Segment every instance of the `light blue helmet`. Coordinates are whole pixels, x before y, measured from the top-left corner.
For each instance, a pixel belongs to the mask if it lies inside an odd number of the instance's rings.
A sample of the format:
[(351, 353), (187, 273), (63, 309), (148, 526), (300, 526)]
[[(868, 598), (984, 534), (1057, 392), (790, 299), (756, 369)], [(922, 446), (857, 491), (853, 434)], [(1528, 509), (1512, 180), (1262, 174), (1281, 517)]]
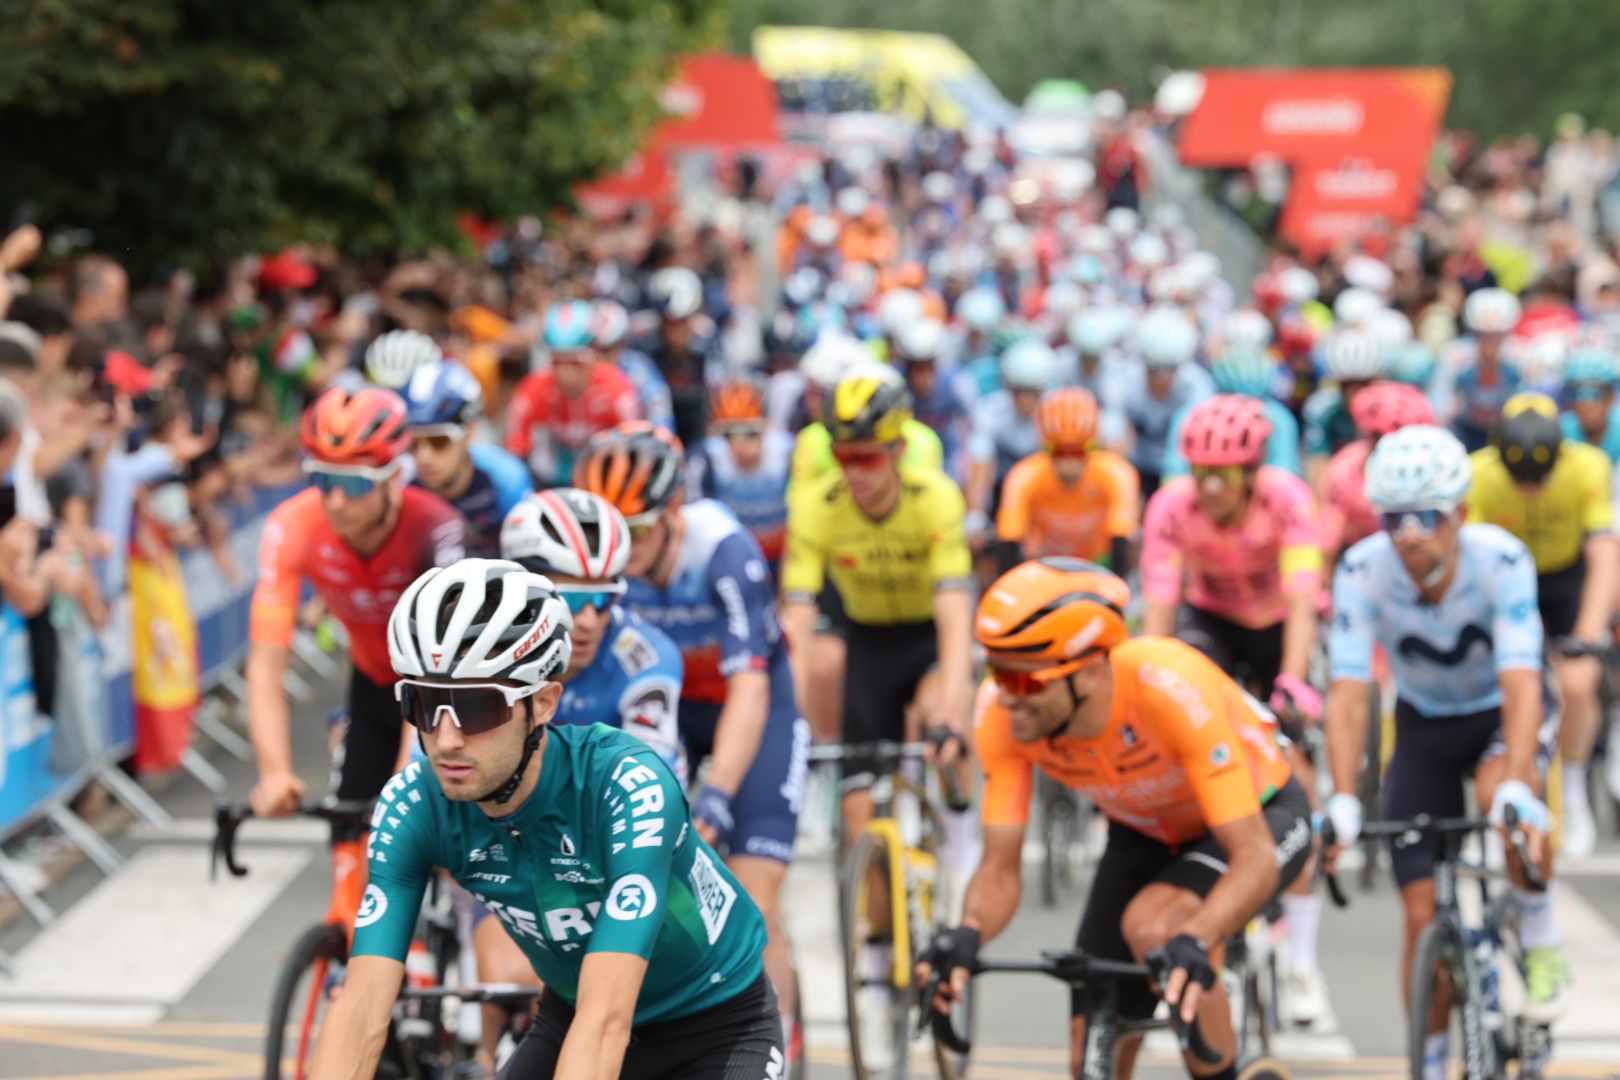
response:
[(1386, 353), (1384, 375), (1389, 379), (1422, 389), (1429, 388), (1440, 363), (1434, 352), (1421, 342), (1411, 341), (1390, 348)]
[(407, 407), (407, 424), (412, 427), (426, 427), (444, 425), (464, 425), (482, 416), (484, 399), (481, 385), (469, 370), (460, 364), (446, 361), (419, 367), (412, 374), (403, 391)]
[(1210, 372), (1216, 387), (1221, 393), (1245, 395), (1260, 398), (1266, 397), (1270, 391), (1277, 367), (1276, 362), (1263, 351), (1229, 349), (1211, 363)]
[(1070, 274), (1073, 280), (1082, 285), (1096, 285), (1102, 283), (1107, 275), (1107, 269), (1100, 258), (1096, 254), (1083, 253), (1074, 257), (1070, 264)]
[(1150, 309), (1137, 325), (1137, 342), (1143, 361), (1151, 368), (1171, 368), (1194, 360), (1198, 347), (1198, 332), (1189, 318), (1176, 307), (1163, 306)]
[(957, 312), (970, 329), (983, 333), (993, 330), (1006, 316), (1006, 307), (1001, 297), (994, 289), (978, 287), (969, 290), (961, 295), (957, 302)]
[(1586, 382), (1595, 382), (1610, 386), (1620, 383), (1620, 366), (1611, 350), (1587, 347), (1575, 352), (1566, 362), (1564, 370), (1565, 385)]
[(1365, 482), (1367, 498), (1380, 511), (1423, 509), (1453, 509), (1464, 499), (1470, 487), (1472, 475), (1470, 458), (1462, 443), (1448, 430), (1432, 425), (1409, 425), (1380, 438), (1365, 467)]
[(593, 306), (584, 300), (566, 300), (552, 305), (546, 315), (543, 336), (544, 346), (555, 352), (575, 352), (590, 346), (594, 341)]
[(1111, 307), (1094, 307), (1078, 312), (1070, 318), (1066, 328), (1070, 343), (1081, 355), (1098, 356), (1118, 344), (1129, 330), (1132, 317), (1127, 309)]

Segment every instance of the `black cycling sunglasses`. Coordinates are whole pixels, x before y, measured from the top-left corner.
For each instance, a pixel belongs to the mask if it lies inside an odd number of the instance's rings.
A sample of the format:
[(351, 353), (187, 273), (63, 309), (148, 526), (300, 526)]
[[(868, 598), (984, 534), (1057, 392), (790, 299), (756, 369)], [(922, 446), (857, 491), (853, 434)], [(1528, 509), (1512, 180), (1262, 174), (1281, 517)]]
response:
[(394, 685), (396, 698), (401, 704), (404, 718), (425, 734), (432, 734), (446, 714), (464, 735), (477, 735), (501, 726), (512, 718), (512, 705), (535, 694), (548, 684), (543, 682), (530, 686), (516, 687), (498, 683), (467, 683), (447, 684), (402, 680)]

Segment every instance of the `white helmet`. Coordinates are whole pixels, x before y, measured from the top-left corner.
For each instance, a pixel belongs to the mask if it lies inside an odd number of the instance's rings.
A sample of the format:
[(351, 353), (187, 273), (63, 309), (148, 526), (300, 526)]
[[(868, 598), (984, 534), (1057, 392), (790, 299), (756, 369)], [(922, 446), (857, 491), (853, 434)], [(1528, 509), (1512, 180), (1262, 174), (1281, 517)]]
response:
[(1510, 359), (1519, 370), (1526, 383), (1533, 387), (1556, 387), (1562, 384), (1569, 353), (1569, 342), (1565, 335), (1554, 332), (1540, 334), (1513, 350)]
[(958, 299), (956, 307), (957, 313), (970, 329), (983, 333), (993, 330), (1006, 316), (1006, 305), (1000, 294), (992, 288), (980, 286), (965, 291)]
[(1383, 371), (1384, 346), (1371, 334), (1358, 330), (1343, 329), (1334, 331), (1323, 345), (1323, 365), (1331, 377), (1341, 381), (1354, 381), (1376, 379)]
[(1016, 256), (1025, 251), (1029, 243), (1028, 230), (1017, 221), (1008, 221), (996, 225), (991, 236), (991, 245), (995, 253), (1000, 256)]
[(464, 559), (452, 565), (428, 570), (408, 587), (390, 614), (388, 633), (390, 660), (395, 671), (403, 677), (477, 681), (504, 681), (532, 685), (552, 679), (566, 669), (571, 655), (571, 614), (550, 580), (507, 560)]
[(1136, 211), (1128, 207), (1118, 206), (1107, 211), (1103, 220), (1104, 224), (1115, 237), (1122, 240), (1129, 239), (1136, 234), (1140, 225), (1140, 217)]
[(900, 356), (906, 359), (928, 361), (937, 360), (945, 344), (947, 333), (945, 326), (938, 320), (924, 316), (914, 320), (900, 330), (896, 338), (896, 344)]
[(1079, 285), (1067, 280), (1057, 280), (1048, 286), (1043, 296), (1043, 314), (1061, 324), (1080, 309), (1084, 301), (1084, 295)]
[(1163, 238), (1153, 233), (1143, 233), (1136, 236), (1131, 242), (1128, 257), (1130, 262), (1143, 269), (1151, 270), (1164, 265), (1168, 260), (1170, 255), (1169, 246)]
[(1286, 301), (1295, 305), (1301, 305), (1315, 299), (1319, 291), (1319, 284), (1315, 275), (1308, 269), (1298, 266), (1291, 266), (1278, 273), (1278, 284)]
[(1413, 329), (1411, 323), (1405, 314), (1397, 310), (1389, 308), (1383, 308), (1373, 314), (1364, 327), (1364, 331), (1387, 349), (1409, 343), (1413, 337)]
[(1080, 252), (1093, 255), (1102, 255), (1111, 254), (1115, 248), (1115, 236), (1107, 226), (1093, 224), (1081, 227), (1076, 236), (1076, 246)]
[(1374, 317), (1374, 313), (1384, 308), (1383, 300), (1376, 294), (1367, 289), (1351, 287), (1343, 290), (1334, 301), (1333, 309), (1335, 320), (1340, 325), (1352, 327), (1363, 327)]
[(1148, 310), (1136, 328), (1137, 345), (1143, 360), (1149, 368), (1175, 367), (1193, 360), (1198, 345), (1198, 333), (1192, 322), (1178, 308), (1163, 306)]
[(1189, 288), (1196, 292), (1208, 287), (1220, 275), (1221, 265), (1219, 258), (1210, 252), (1199, 250), (1195, 250), (1188, 253), (1180, 259), (1178, 264)]
[(1189, 281), (1179, 264), (1171, 264), (1162, 267), (1152, 273), (1148, 279), (1146, 291), (1149, 299), (1155, 303), (1173, 303), (1189, 295)]
[(380, 335), (367, 346), (364, 361), (366, 376), (372, 383), (397, 391), (405, 387), (413, 373), (420, 367), (443, 361), (443, 352), (432, 338), (425, 334), (410, 330), (395, 330)]
[(703, 304), (703, 293), (701, 280), (693, 270), (685, 267), (668, 267), (653, 274), (649, 284), (649, 293), (653, 304), (665, 318), (676, 320), (688, 318), (698, 313)]
[(923, 298), (917, 291), (907, 288), (893, 288), (881, 296), (876, 309), (878, 321), (885, 335), (895, 337), (903, 328), (923, 315)]
[(923, 177), (921, 187), (924, 198), (933, 203), (943, 203), (950, 199), (955, 194), (956, 184), (954, 178), (948, 173), (936, 170), (928, 173)]
[(1068, 322), (1066, 329), (1069, 341), (1081, 355), (1098, 356), (1119, 343), (1130, 329), (1131, 317), (1129, 310), (1122, 307), (1093, 307), (1076, 313)]
[(1031, 389), (1043, 391), (1049, 388), (1057, 372), (1058, 362), (1055, 352), (1044, 342), (1037, 338), (1023, 338), (1008, 347), (1001, 357), (1001, 381), (1008, 389)]
[(878, 272), (872, 263), (858, 260), (853, 260), (843, 264), (838, 273), (836, 282), (844, 287), (851, 307), (863, 307), (876, 290), (878, 279)]
[(841, 229), (837, 220), (827, 214), (818, 214), (808, 222), (805, 231), (806, 240), (814, 247), (830, 247), (838, 241)]
[(1519, 321), (1521, 311), (1520, 303), (1512, 293), (1500, 288), (1485, 288), (1474, 291), (1466, 298), (1464, 309), (1464, 324), (1475, 333), (1507, 334)]
[(843, 377), (849, 367), (860, 360), (873, 358), (870, 351), (857, 340), (842, 333), (824, 332), (800, 359), (799, 370), (809, 383), (821, 389), (831, 391)]
[(1232, 352), (1249, 353), (1263, 351), (1271, 342), (1273, 335), (1271, 324), (1261, 312), (1251, 309), (1241, 309), (1229, 313), (1222, 323), (1220, 333), (1224, 350)]
[(842, 189), (836, 194), (835, 202), (838, 212), (847, 218), (859, 217), (866, 209), (870, 202), (870, 197), (864, 190), (857, 186), (852, 185)]
[(527, 494), (512, 507), (501, 526), (500, 541), (501, 558), (517, 562), (535, 573), (602, 581), (621, 578), (628, 562), (631, 540), (628, 525), (620, 512), (602, 496), (578, 489), (564, 487)]
[(1368, 500), (1381, 511), (1424, 509), (1452, 509), (1464, 499), (1471, 482), (1471, 461), (1463, 444), (1445, 428), (1424, 424), (1404, 427), (1380, 438), (1365, 467), (1365, 487)]

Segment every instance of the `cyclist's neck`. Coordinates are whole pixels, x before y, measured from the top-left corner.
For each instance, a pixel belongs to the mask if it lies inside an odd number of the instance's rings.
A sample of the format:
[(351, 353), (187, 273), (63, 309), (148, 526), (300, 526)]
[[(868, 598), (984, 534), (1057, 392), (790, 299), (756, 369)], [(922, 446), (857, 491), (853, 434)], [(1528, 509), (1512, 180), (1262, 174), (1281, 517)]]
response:
[(498, 820), (518, 813), (536, 789), (541, 775), (544, 760), (552, 740), (543, 737), (524, 771), (523, 778), (511, 797), (504, 802), (484, 801), (478, 803), (480, 810), (489, 818)]
[(667, 588), (673, 576), (686, 530), (686, 522), (684, 514), (676, 513), (665, 518), (666, 539), (663, 547), (646, 576), (653, 585), (660, 589)]

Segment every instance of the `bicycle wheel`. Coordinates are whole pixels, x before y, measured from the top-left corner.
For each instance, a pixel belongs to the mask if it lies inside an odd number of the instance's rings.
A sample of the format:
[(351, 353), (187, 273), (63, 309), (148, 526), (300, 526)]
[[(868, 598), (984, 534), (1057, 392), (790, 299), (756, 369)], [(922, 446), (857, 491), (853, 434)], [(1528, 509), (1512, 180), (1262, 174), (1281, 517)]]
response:
[(901, 1080), (907, 1075), (911, 991), (895, 984), (891, 960), (881, 971), (867, 969), (880, 953), (892, 958), (893, 926), (886, 893), (879, 902), (873, 895), (875, 881), (889, 889), (892, 876), (903, 871), (893, 863), (887, 844), (875, 833), (862, 834), (852, 847), (844, 876), (843, 919), (846, 1003), (853, 1074), (858, 1080)]
[(1080, 818), (1077, 803), (1069, 791), (1040, 773), (1043, 852), (1041, 879), (1041, 900), (1044, 907), (1051, 908), (1057, 905), (1060, 890), (1073, 884), (1074, 875), (1072, 862), (1074, 847), (1080, 836)]
[(304, 932), (291, 949), (279, 975), (273, 998), (265, 1049), (265, 1080), (304, 1080), (308, 1076), (316, 1039), (332, 989), (340, 983), (347, 958), (347, 944), (341, 928), (327, 924), (317, 924)]
[(1450, 1033), (1449, 1052), (1453, 1057), (1461, 1055), (1463, 1080), (1491, 1080), (1496, 1074), (1494, 1049), (1484, 1027), (1474, 989), (1472, 958), (1455, 925), (1436, 921), (1424, 928), (1417, 942), (1413, 960), (1408, 1039), (1409, 1063), (1413, 1080), (1423, 1080), (1430, 1021), (1436, 994), (1444, 986), (1452, 997), (1446, 1018), (1446, 1030)]

